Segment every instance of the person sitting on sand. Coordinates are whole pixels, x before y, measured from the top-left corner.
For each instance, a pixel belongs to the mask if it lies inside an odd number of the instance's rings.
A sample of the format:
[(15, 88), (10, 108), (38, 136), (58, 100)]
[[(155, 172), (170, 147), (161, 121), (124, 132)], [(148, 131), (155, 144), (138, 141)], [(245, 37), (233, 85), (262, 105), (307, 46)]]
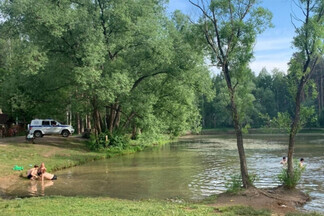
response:
[(39, 177), (37, 173), (38, 171), (38, 165), (34, 165), (34, 167), (29, 170), (28, 170), (27, 174), (27, 178), (33, 180), (38, 179), (38, 177)]
[(41, 163), (41, 165), (38, 170), (37, 173), (41, 178), (43, 182), (44, 179), (51, 180), (56, 180), (57, 178), (57, 176), (53, 174), (46, 172), (46, 168), (44, 163)]
[(287, 164), (287, 160), (286, 157), (282, 157), (284, 158), (280, 161), (280, 164), (286, 165)]

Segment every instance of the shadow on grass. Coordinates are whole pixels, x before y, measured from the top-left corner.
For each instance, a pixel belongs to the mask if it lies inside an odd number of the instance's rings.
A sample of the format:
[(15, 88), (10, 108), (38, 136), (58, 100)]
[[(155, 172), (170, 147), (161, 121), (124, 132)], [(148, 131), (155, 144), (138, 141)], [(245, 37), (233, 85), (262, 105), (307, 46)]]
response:
[(58, 136), (45, 136), (41, 138), (36, 138), (33, 143), (30, 142), (25, 139), (25, 137), (15, 137), (0, 139), (0, 144), (11, 145), (19, 147), (25, 147), (41, 145), (42, 146), (48, 146), (66, 149), (73, 150), (77, 150), (81, 151), (90, 152), (90, 151), (86, 146), (85, 141), (86, 143), (87, 139), (85, 139), (77, 137), (70, 137), (66, 138)]

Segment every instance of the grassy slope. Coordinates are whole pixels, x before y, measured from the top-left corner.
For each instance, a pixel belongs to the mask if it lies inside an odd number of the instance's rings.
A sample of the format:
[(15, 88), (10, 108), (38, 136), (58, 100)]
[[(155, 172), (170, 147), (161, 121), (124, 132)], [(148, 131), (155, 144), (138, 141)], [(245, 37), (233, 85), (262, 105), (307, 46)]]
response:
[[(36, 140), (36, 144), (30, 144), (25, 142), (23, 138), (16, 138), (16, 142), (12, 141), (15, 139), (8, 139), (9, 144), (0, 144), (0, 177), (4, 177), (10, 175), (25, 174), (27, 170), (35, 164), (45, 163), (48, 171), (52, 172), (56, 170), (78, 165), (96, 159), (104, 158), (106, 154), (92, 152), (88, 151), (81, 140), (74, 138), (65, 139), (58, 137), (45, 137), (38, 140)], [(25, 170), (21, 171), (14, 171), (13, 169), (14, 165), (23, 166)]]

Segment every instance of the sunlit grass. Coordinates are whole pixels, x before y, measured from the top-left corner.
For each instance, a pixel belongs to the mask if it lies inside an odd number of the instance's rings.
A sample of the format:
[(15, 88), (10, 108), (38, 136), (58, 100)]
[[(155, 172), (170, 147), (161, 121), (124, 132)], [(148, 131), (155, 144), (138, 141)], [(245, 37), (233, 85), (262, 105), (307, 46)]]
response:
[(233, 206), (229, 207), (221, 207), (216, 210), (222, 215), (225, 216), (236, 216), (241, 215), (258, 216), (270, 216), (272, 215), (270, 211), (268, 210), (263, 209), (261, 210), (256, 210), (251, 207), (241, 206)]
[(0, 209), (2, 209), (1, 215), (76, 215), (80, 216), (85, 215), (130, 215), (134, 216), (139, 215), (145, 215), (152, 216), (156, 215), (160, 216), (165, 215), (167, 216), (172, 215), (215, 215), (214, 208), (208, 206), (192, 204), (179, 204), (162, 201), (134, 201), (104, 198), (91, 198), (69, 197), (45, 197), (41, 198), (35, 198), (12, 200), (0, 200)]
[[(72, 139), (59, 143), (48, 143), (44, 144), (40, 143), (36, 144), (19, 143), (4, 145), (0, 145), (0, 177), (4, 177), (10, 175), (16, 175), (25, 174), (27, 170), (35, 164), (39, 164), (44, 161), (49, 172), (51, 172), (68, 167), (70, 167), (85, 163), (86, 162), (106, 157), (104, 153), (100, 153), (92, 152), (86, 150), (85, 145), (81, 142), (76, 142)], [(13, 170), (14, 165), (16, 165), (24, 167), (24, 170), (18, 171)]]

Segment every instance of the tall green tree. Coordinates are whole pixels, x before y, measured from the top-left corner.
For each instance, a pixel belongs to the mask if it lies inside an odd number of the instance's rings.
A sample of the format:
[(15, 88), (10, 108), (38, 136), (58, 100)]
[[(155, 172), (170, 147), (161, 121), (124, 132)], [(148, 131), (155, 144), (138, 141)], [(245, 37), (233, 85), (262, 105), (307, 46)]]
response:
[(296, 28), (296, 35), (293, 42), (294, 47), (298, 50), (294, 55), (290, 61), (289, 74), (292, 82), (291, 89), (292, 95), (294, 95), (295, 102), (295, 106), (290, 129), (288, 153), (288, 176), (292, 179), (294, 174), (293, 163), (293, 157), (295, 141), (295, 137), (300, 127), (301, 111), (308, 109), (303, 107), (302, 98), (306, 85), (310, 78), (319, 59), (323, 54), (323, 43), (324, 35), (323, 37), (324, 25), (324, 2), (321, 0), (298, 0), (297, 4), (302, 11), (304, 18), (295, 18), (302, 22), (300, 27)]
[(271, 13), (265, 9), (257, 6), (257, 1), (253, 0), (217, 0), (203, 1), (188, 0), (201, 11), (201, 15), (199, 22), (200, 26), (210, 50), (211, 61), (220, 68), (224, 76), (226, 82), (234, 126), (237, 139), (237, 146), (239, 155), (241, 172), (243, 187), (247, 188), (253, 185), (249, 180), (248, 170), (246, 162), (246, 158), (243, 144), (242, 125), (243, 109), (240, 108), (241, 102), (245, 98), (239, 98), (238, 93), (245, 88), (240, 88), (251, 72), (248, 65), (253, 55), (253, 47), (257, 34), (262, 32), (270, 23), (271, 17)]
[[(65, 111), (85, 115), (91, 113), (93, 125), (97, 133), (107, 130), (111, 132), (120, 131), (124, 134), (135, 130), (134, 134), (155, 129), (160, 133), (171, 133), (176, 135), (186, 130), (199, 127), (200, 120), (198, 99), (204, 94), (210, 95), (211, 82), (208, 69), (204, 66), (203, 50), (198, 48), (200, 46), (192, 32), (193, 27), (188, 18), (178, 11), (171, 20), (166, 14), (164, 8), (165, 0), (127, 0), (123, 1), (83, 0), (72, 1), (68, 0), (53, 1), (19, 0), (16, 1), (1, 1), (1, 12), (7, 16), (4, 24), (17, 29), (17, 38), (30, 52), (24, 52), (24, 57), (29, 59), (38, 66), (36, 67), (29, 63), (31, 71), (25, 78), (34, 84), (29, 87), (31, 101), (35, 101), (35, 106), (32, 110), (41, 117), (47, 117), (56, 113), (64, 116)], [(18, 76), (27, 71), (25, 61), (20, 64), (21, 68), (16, 70)]]

